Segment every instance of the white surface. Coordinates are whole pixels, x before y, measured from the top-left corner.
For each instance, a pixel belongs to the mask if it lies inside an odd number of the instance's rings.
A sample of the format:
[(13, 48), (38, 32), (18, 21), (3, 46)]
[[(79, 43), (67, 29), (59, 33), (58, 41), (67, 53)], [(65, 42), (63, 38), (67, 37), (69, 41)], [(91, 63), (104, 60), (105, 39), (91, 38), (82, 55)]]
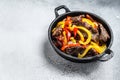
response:
[[(0, 80), (118, 80), (120, 79), (119, 74), (120, 76), (120, 53), (119, 55), (120, 49), (119, 47), (120, 43), (119, 39), (120, 37), (120, 32), (119, 34), (120, 26), (120, 9), (118, 12), (118, 10), (120, 2), (119, 0), (114, 1), (110, 0), (103, 1), (105, 0), (98, 1), (96, 0), (80, 0), (82, 1), (77, 0), (71, 1), (73, 0), (58, 1), (60, 0), (1, 0), (0, 3)], [(98, 62), (83, 64), (77, 63), (73, 63), (66, 60), (57, 55), (51, 47), (48, 41), (47, 34), (47, 32), (49, 25), (55, 17), (54, 14), (54, 8), (60, 5), (65, 4), (71, 11), (74, 10), (80, 10), (89, 11), (97, 14), (104, 18), (110, 25), (113, 30), (114, 36), (114, 43), (111, 49), (113, 50), (115, 54), (113, 58), (110, 60), (106, 62)]]

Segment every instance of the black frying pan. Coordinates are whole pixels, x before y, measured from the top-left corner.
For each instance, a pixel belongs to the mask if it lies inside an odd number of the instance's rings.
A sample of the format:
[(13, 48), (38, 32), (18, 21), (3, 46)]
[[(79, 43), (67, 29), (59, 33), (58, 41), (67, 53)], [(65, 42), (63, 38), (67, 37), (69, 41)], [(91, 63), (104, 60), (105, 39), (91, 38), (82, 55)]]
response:
[[(110, 50), (110, 48), (113, 42), (113, 33), (110, 27), (105, 20), (95, 14), (89, 12), (81, 11), (70, 11), (65, 5), (61, 5), (61, 6), (55, 8), (55, 13), (56, 17), (50, 25), (48, 31), (48, 37), (51, 44), (53, 48), (58, 54), (64, 58), (73, 62), (78, 62), (82, 63), (84, 62), (99, 61), (106, 61), (112, 58), (113, 56), (113, 52), (114, 51)], [(70, 16), (77, 16), (81, 14), (88, 14), (94, 19), (99, 22), (103, 24), (104, 27), (107, 31), (110, 36), (109, 42), (108, 40), (107, 43), (107, 48), (102, 54), (90, 57), (82, 58), (80, 59), (76, 57), (69, 55), (67, 55), (67, 54), (63, 52), (55, 46), (52, 40), (52, 33), (51, 32), (54, 27), (56, 27), (56, 24), (60, 21), (64, 19), (65, 17)], [(58, 12), (60, 9), (64, 9), (66, 12), (63, 14), (59, 15)]]

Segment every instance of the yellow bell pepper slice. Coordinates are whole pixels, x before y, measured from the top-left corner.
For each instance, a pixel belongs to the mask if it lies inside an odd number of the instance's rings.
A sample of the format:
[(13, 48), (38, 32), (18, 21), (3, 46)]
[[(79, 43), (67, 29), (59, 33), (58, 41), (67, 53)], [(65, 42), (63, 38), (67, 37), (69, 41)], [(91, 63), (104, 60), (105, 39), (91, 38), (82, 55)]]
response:
[(67, 40), (66, 33), (67, 32), (63, 31), (64, 40), (63, 43), (64, 41), (63, 45), (66, 45), (67, 44)]
[(76, 43), (76, 41), (73, 36), (72, 38), (71, 36), (70, 40), (74, 43)]
[(91, 42), (91, 43), (85, 50), (81, 55), (79, 52), (78, 57), (78, 58), (82, 58), (86, 55), (89, 50), (93, 48), (94, 49), (100, 54), (104, 52), (106, 48), (106, 47), (105, 43), (104, 45), (100, 46), (97, 44), (93, 42)]
[[(66, 21), (62, 21), (58, 22), (57, 26), (61, 25), (61, 28), (64, 28), (65, 22)], [(53, 28), (52, 32), (54, 32), (56, 28)]]
[(82, 42), (84, 41), (84, 37), (82, 33), (79, 31), (77, 31), (78, 36), (79, 35)]
[[(82, 26), (77, 26), (77, 28), (82, 30), (86, 32), (88, 36), (88, 37), (84, 43), (82, 40), (80, 40), (79, 43), (85, 45), (90, 43), (92, 36), (90, 31)], [(81, 37), (81, 36), (80, 35), (80, 37)]]
[(79, 58), (83, 58), (92, 47), (91, 44), (90, 47), (89, 45), (81, 55), (79, 52), (78, 57)]
[(93, 48), (100, 54), (105, 51), (106, 47), (106, 45), (104, 44), (101, 46), (100, 46), (97, 44), (93, 42), (91, 42), (91, 45), (93, 45)]
[(68, 29), (71, 31), (73, 31), (73, 30), (75, 26), (74, 24), (73, 26), (71, 25), (67, 27), (69, 28)]
[(61, 28), (64, 28), (65, 24), (65, 21), (62, 21), (58, 22), (57, 26), (61, 25)]
[(85, 22), (90, 25), (91, 25), (94, 29), (95, 25), (91, 20), (86, 18), (82, 18), (82, 22)]

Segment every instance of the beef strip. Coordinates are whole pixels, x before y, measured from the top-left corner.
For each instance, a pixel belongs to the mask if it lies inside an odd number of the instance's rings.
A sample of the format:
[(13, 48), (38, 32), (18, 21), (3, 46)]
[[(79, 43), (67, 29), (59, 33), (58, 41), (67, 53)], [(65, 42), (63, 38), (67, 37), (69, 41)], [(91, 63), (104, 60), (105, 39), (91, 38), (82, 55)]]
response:
[(99, 35), (100, 33), (99, 38), (100, 43), (105, 43), (110, 37), (108, 33), (101, 23), (99, 23)]
[(52, 34), (53, 40), (53, 42), (55, 45), (56, 46), (59, 48), (63, 47), (62, 46), (62, 41), (64, 37), (63, 37), (62, 33), (62, 29), (60, 25), (56, 27)]
[(62, 34), (60, 34), (60, 35), (55, 37), (57, 40), (62, 41), (63, 41), (64, 38)]
[(85, 18), (85, 15), (81, 15), (79, 16), (71, 17), (72, 23), (74, 25), (78, 25), (76, 26), (82, 25), (82, 22), (81, 21), (84, 16)]
[(53, 40), (53, 44), (54, 43), (56, 47), (61, 48), (62, 46), (62, 42), (58, 40)]
[(82, 46), (75, 46), (73, 47), (69, 47), (65, 49), (65, 52), (70, 55), (75, 56), (77, 57), (78, 55), (78, 53), (83, 53), (84, 49)]
[(85, 57), (89, 57), (94, 56), (98, 54), (95, 49), (91, 48), (93, 49), (90, 49)]
[(99, 41), (99, 33), (95, 33), (97, 34), (92, 34), (92, 41), (97, 42)]
[(83, 26), (89, 30), (93, 27), (92, 26), (85, 22), (82, 22), (82, 26)]
[(82, 18), (86, 17), (84, 16), (86, 15), (78, 15), (80, 16), (71, 17), (72, 23), (73, 25), (82, 26), (83, 26), (88, 29), (91, 29), (92, 26), (86, 23), (87, 22), (82, 22)]
[(93, 26), (90, 31), (91, 31), (92, 35), (92, 41), (97, 42), (99, 41), (99, 32), (97, 28), (93, 28)]
[(51, 37), (53, 38), (53, 42), (55, 45), (56, 46), (59, 48), (61, 48), (63, 44), (62, 43), (62, 42), (64, 38), (62, 35), (57, 36)]
[(62, 32), (62, 29), (59, 25), (58, 28), (57, 26), (52, 34), (52, 36), (60, 36)]

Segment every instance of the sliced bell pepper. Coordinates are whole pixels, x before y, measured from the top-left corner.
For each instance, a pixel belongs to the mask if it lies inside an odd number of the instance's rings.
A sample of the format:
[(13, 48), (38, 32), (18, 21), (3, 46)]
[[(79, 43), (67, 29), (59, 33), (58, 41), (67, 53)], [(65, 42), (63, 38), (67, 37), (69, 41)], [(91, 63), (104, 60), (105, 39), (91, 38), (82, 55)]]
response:
[(61, 26), (63, 29), (65, 25), (65, 21), (62, 21), (58, 22), (57, 26), (61, 25)]
[(78, 57), (79, 58), (83, 58), (91, 48), (95, 49), (99, 54), (103, 53), (105, 51), (106, 47), (106, 45), (105, 44), (101, 46), (100, 46), (97, 44), (93, 42), (91, 42), (91, 43), (85, 50), (81, 55), (79, 52)]
[(74, 25), (67, 27), (70, 31), (73, 31), (75, 27), (75, 25)]
[(63, 46), (67, 44), (67, 40), (66, 33), (67, 32), (63, 31), (64, 40), (63, 41)]
[(63, 52), (66, 48), (76, 46), (80, 46), (80, 44), (79, 43), (75, 43), (74, 44), (70, 44), (64, 45), (61, 49)]
[(98, 24), (91, 16), (87, 14), (86, 17), (86, 18), (90, 19), (93, 23), (94, 24), (94, 28), (98, 28)]
[(72, 21), (70, 16), (67, 16), (67, 17), (65, 21), (65, 26), (67, 26), (68, 27), (72, 25)]
[(79, 35), (81, 40), (79, 40), (83, 42), (84, 41), (84, 37), (82, 33), (78, 30), (77, 31), (78, 36)]
[(69, 42), (71, 35), (70, 31), (66, 28), (62, 29), (66, 32), (67, 39)]
[(83, 58), (92, 47), (91, 44), (90, 47), (89, 45), (81, 55), (79, 52), (78, 57), (79, 58)]
[[(80, 40), (79, 43), (85, 45), (90, 43), (92, 36), (90, 31), (82, 26), (77, 26), (77, 28), (82, 30), (86, 32), (88, 36), (88, 37), (84, 43), (82, 40)], [(78, 32), (78, 34), (79, 34), (79, 33)]]
[(93, 45), (93, 48), (100, 54), (105, 51), (106, 47), (106, 45), (104, 44), (101, 46), (100, 46), (94, 42), (91, 41), (91, 45)]
[(73, 29), (74, 35), (74, 37), (76, 37), (78, 29), (79, 28), (75, 28)]
[(74, 43), (76, 43), (76, 41), (73, 36), (72, 38), (71, 36), (70, 40)]
[(69, 16), (67, 16), (66, 20), (71, 20), (71, 17)]
[(72, 23), (71, 22), (70, 20), (66, 21), (65, 20), (65, 25), (68, 26)]
[(95, 24), (94, 28), (98, 28), (98, 22), (92, 22)]
[(86, 18), (82, 18), (82, 22), (85, 22), (92, 26), (94, 29), (96, 26), (91, 20)]

